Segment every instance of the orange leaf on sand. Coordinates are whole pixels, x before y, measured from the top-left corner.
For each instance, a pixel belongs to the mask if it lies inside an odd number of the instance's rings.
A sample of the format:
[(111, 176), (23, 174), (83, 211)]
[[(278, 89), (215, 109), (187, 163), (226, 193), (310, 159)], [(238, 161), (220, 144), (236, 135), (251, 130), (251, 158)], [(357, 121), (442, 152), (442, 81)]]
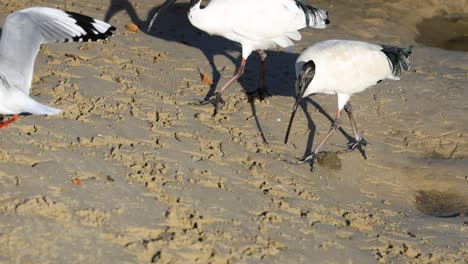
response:
[(129, 24), (124, 27), (128, 28), (126, 29), (133, 32), (138, 32), (140, 31), (139, 27), (135, 24)]
[(210, 77), (207, 77), (209, 76), (203, 73), (202, 76), (202, 82), (207, 84), (212, 85), (213, 83), (213, 82)]
[(81, 180), (78, 178), (74, 178), (73, 181), (74, 184), (77, 185), (81, 185)]

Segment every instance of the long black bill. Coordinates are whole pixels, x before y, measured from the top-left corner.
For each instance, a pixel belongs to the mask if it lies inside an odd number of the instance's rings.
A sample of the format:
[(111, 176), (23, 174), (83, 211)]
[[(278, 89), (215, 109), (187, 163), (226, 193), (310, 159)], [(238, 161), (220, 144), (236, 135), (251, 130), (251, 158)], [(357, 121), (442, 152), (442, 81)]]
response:
[(296, 98), (296, 101), (294, 105), (292, 113), (290, 119), (287, 131), (284, 142), (284, 144), (287, 144), (289, 137), (291, 128), (292, 128), (293, 121), (298, 107), (302, 99), (302, 97), (299, 93)]
[(310, 60), (303, 65), (301, 70), (296, 80), (296, 100), (291, 116), (287, 131), (284, 142), (286, 145), (287, 143), (292, 125), (295, 115), (295, 114), (300, 103), (307, 88), (311, 82), (315, 75), (315, 64), (313, 60)]
[(147, 32), (150, 32), (152, 27), (160, 12), (168, 7), (173, 4), (176, 0), (168, 0), (159, 7), (154, 15), (151, 20), (148, 26)]

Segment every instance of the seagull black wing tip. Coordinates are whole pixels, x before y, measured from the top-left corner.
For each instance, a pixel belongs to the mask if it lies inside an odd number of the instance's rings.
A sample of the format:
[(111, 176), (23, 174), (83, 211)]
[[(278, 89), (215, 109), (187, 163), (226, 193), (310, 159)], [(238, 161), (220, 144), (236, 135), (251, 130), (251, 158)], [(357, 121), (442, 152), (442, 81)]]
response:
[(104, 40), (114, 35), (114, 33), (117, 29), (113, 26), (107, 23), (106, 24), (110, 26), (103, 32), (97, 29), (95, 25), (97, 22), (106, 23), (101, 21), (100, 21), (88, 16), (73, 12), (68, 11), (64, 11), (67, 15), (75, 20), (75, 23), (85, 31), (85, 33), (81, 35), (73, 37), (71, 41), (80, 42), (97, 41), (102, 39)]

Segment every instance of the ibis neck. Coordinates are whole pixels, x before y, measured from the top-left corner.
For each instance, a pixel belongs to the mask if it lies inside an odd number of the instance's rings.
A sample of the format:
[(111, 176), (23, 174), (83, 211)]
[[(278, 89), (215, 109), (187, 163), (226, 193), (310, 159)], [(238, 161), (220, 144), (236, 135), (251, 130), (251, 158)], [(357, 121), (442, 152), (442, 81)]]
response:
[(189, 13), (190, 12), (195, 11), (200, 9), (200, 7), (202, 0), (191, 0), (190, 5)]
[(201, 9), (201, 4), (202, 0), (192, 0), (191, 2), (191, 6), (188, 13), (188, 18), (192, 25), (203, 31), (204, 31), (210, 34), (212, 33), (212, 28), (213, 26), (211, 22), (213, 17), (207, 14), (206, 13), (207, 8), (205, 8)]

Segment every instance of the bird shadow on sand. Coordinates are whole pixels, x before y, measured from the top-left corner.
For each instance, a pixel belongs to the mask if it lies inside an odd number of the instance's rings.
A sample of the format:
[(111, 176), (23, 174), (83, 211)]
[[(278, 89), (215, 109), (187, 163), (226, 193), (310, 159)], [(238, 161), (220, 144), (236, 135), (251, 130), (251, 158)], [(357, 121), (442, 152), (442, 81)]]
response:
[[(330, 121), (330, 123), (334, 122), (334, 118), (327, 113), (321, 106), (309, 97), (304, 100), (301, 104), (301, 108), (302, 108), (308, 121), (308, 127), (310, 131), (305, 151), (304, 156), (309, 156), (312, 152), (314, 140), (316, 132), (316, 127), (312, 118), (308, 110), (308, 106), (311, 105)], [(346, 132), (341, 126), (338, 130), (348, 141), (348, 142), (352, 142), (354, 139), (351, 135)]]
[[(209, 63), (212, 71), (213, 83), (206, 95), (205, 99), (211, 96), (218, 85), (222, 84), (221, 80), (222, 74), (217, 68), (214, 61), (214, 57), (218, 55), (223, 55), (238, 67), (241, 60), (241, 46), (236, 43), (219, 36), (212, 36), (194, 27), (187, 18), (187, 13), (189, 9), (189, 3), (175, 3), (160, 14), (151, 31), (147, 32), (148, 26), (152, 17), (156, 12), (159, 6), (152, 8), (144, 19), (139, 18), (134, 6), (127, 0), (110, 0), (110, 5), (105, 15), (104, 21), (109, 22), (109, 20), (119, 12), (126, 12), (133, 23), (137, 25), (143, 32), (153, 37), (168, 41), (181, 43), (200, 50), (204, 55)], [(271, 96), (276, 96), (295, 97), (294, 91), (295, 75), (295, 64), (298, 54), (284, 51), (268, 50), (267, 53), (265, 86)], [(258, 89), (260, 74), (260, 64), (257, 53), (253, 53), (248, 60), (244, 75), (237, 81), (247, 93)], [(310, 115), (307, 111), (307, 106), (302, 106), (308, 120), (308, 125), (311, 131), (306, 150), (306, 154), (310, 152), (313, 143), (315, 131), (315, 125)], [(254, 100), (250, 104), (255, 121), (264, 143), (268, 143), (265, 137), (259, 120), (256, 114), (256, 108)], [(311, 99), (307, 100), (332, 122), (334, 120), (323, 109), (321, 106)], [(233, 73), (227, 72), (223, 72), (225, 79), (232, 76)], [(352, 139), (344, 130), (340, 129), (341, 133), (348, 139)], [(237, 52), (240, 54), (236, 57), (229, 53)]]
[[(219, 36), (210, 35), (194, 27), (187, 18), (187, 13), (189, 9), (189, 3), (175, 3), (159, 14), (151, 32), (147, 32), (148, 26), (152, 17), (156, 12), (158, 6), (152, 8), (144, 19), (140, 18), (137, 13), (134, 6), (127, 0), (110, 0), (110, 5), (105, 15), (104, 21), (109, 22), (109, 20), (119, 12), (126, 12), (133, 23), (137, 25), (144, 33), (157, 38), (172, 42), (176, 42), (184, 44), (200, 50), (206, 58), (212, 70), (212, 77), (213, 83), (207, 93), (206, 97), (211, 96), (218, 85), (223, 83), (221, 80), (222, 74), (217, 68), (214, 61), (214, 57), (218, 55), (226, 56), (237, 68), (241, 60), (241, 46), (236, 43)], [(299, 54), (277, 51), (267, 51), (268, 55), (266, 66), (266, 85), (271, 95), (293, 96), (294, 88), (287, 84), (294, 83), (294, 64)], [(258, 55), (254, 52), (248, 60), (244, 75), (239, 80), (239, 82), (246, 92), (252, 91), (258, 88), (260, 71)], [(224, 71), (223, 73), (225, 81), (232, 76), (233, 72)], [(233, 51), (240, 54), (237, 56), (232, 56)]]
[(159, 14), (157, 20), (153, 26), (152, 30), (148, 32), (148, 26), (153, 15), (157, 12), (158, 6), (152, 8), (143, 20), (139, 17), (133, 5), (127, 0), (111, 0), (110, 5), (105, 16), (104, 21), (108, 22), (113, 16), (122, 11), (128, 14), (132, 22), (138, 26), (142, 31), (141, 32), (157, 38), (172, 42), (176, 42), (184, 44), (200, 50), (204, 55), (209, 63), (212, 70), (212, 78), (213, 82), (206, 97), (213, 94), (221, 78), (221, 73), (217, 68), (214, 62), (215, 55), (223, 55), (234, 63), (237, 63), (238, 59), (227, 52), (240, 50), (240, 46), (224, 38), (216, 36), (211, 36), (206, 33), (201, 31), (193, 26), (187, 18), (187, 14), (189, 7), (189, 3), (175, 3)]

